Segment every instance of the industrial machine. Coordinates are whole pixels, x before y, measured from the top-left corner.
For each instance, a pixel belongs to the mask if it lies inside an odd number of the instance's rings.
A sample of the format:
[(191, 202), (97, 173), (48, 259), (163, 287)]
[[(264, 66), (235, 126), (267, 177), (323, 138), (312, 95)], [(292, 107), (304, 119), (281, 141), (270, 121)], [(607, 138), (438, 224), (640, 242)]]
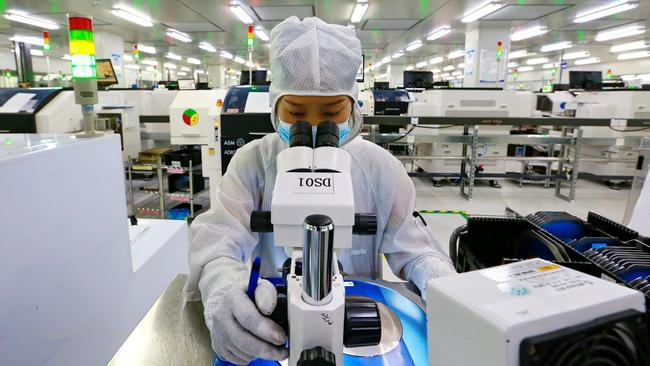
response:
[(109, 130), (121, 136), (123, 161), (127, 161), (129, 157), (133, 158), (138, 156), (138, 154), (142, 149), (140, 127), (136, 106), (127, 102), (124, 91), (102, 91), (98, 93), (98, 100), (95, 121), (95, 129), (101, 131)]
[[(411, 358), (402, 342), (401, 320), (390, 309), (400, 302), (398, 294), (395, 299), (370, 297), (372, 292), (366, 292), (364, 297), (346, 297), (347, 287), (367, 287), (364, 281), (344, 282), (336, 251), (351, 247), (353, 235), (373, 235), (377, 230), (376, 216), (355, 213), (351, 175), (351, 156), (345, 151), (338, 148), (338, 128), (335, 123), (326, 121), (319, 124), (314, 143), (311, 124), (303, 121), (293, 124), (291, 131), (290, 148), (282, 151), (277, 158), (278, 171), (270, 211), (254, 211), (251, 217), (251, 229), (255, 232), (272, 232), (275, 244), (283, 247), (288, 257), (283, 277), (286, 296), (279, 298), (276, 312), (272, 317), (279, 324), (286, 326), (289, 339), (289, 365), (351, 365), (361, 360), (375, 364), (422, 364), (423, 353)], [(423, 320), (416, 310), (411, 316)], [(409, 302), (405, 297), (401, 301)]]
[(9, 88), (11, 89), (0, 89), (0, 132), (7, 133), (69, 133), (81, 130), (81, 122), (82, 116), (79, 107), (74, 105), (74, 92), (69, 90), (63, 90), (59, 88)]
[[(419, 93), (413, 93), (415, 100), (410, 103), (409, 112), (410, 117), (446, 116), (451, 117), (483, 117), (487, 119), (502, 117), (532, 117), (534, 95), (530, 92), (494, 89), (465, 89), (455, 88), (446, 89), (425, 90)], [(416, 144), (416, 154), (422, 156), (430, 156), (444, 158), (439, 160), (415, 160), (415, 164), (426, 172), (437, 173), (443, 175), (456, 174), (460, 172), (460, 159), (452, 159), (456, 157), (462, 157), (462, 144), (446, 142)], [(431, 126), (431, 128), (418, 128), (414, 129), (414, 135), (463, 135), (464, 126)], [(480, 146), (480, 156), (497, 158), (507, 156), (507, 144), (484, 144)], [(484, 173), (505, 173), (507, 169), (504, 161), (494, 160), (483, 160), (476, 169)], [(494, 126), (480, 126), (479, 135), (510, 135), (510, 126), (500, 126), (496, 122)], [(441, 177), (434, 177), (434, 184), (439, 184)]]
[(170, 120), (170, 128), (171, 144), (176, 145), (201, 145), (201, 162), (203, 177), (209, 177), (211, 207), (214, 207), (215, 191), (218, 180), (221, 176), (221, 166), (218, 143), (219, 138), (215, 132), (215, 128), (218, 124), (222, 105), (226, 92), (220, 88), (210, 90), (180, 90), (169, 108)]
[(573, 94), (567, 91), (557, 91), (552, 93), (541, 93), (537, 94), (537, 99), (536, 110), (541, 112), (543, 116), (564, 116), (568, 106), (574, 101), (575, 97)]
[(410, 97), (406, 90), (402, 89), (373, 89), (372, 91), (374, 102), (374, 115), (406, 115), (409, 110)]
[(476, 364), (488, 366), (579, 365), (647, 365), (650, 361), (647, 324), (645, 318), (645, 300), (642, 293), (541, 259), (531, 259), (524, 261), (432, 280), (427, 287), (427, 304), (436, 304), (427, 313), (429, 355), (430, 365), (462, 366)]
[(250, 141), (261, 138), (267, 134), (275, 132), (270, 120), (270, 113), (271, 109), (269, 99), (268, 86), (233, 86), (228, 91), (225, 97), (222, 109), (221, 122), (219, 131), (220, 135), (221, 159), (221, 165), (222, 173), (225, 173), (229, 163), (236, 151)]
[[(435, 301), (437, 314), (428, 314), (429, 325), (451, 330), (446, 339), (430, 333), (430, 359), (439, 362), (430, 364), (460, 365), (478, 354), (487, 365), (560, 365), (623, 364), (640, 366), (649, 364), (650, 350), (647, 312), (650, 307), (650, 268), (648, 264), (649, 240), (637, 232), (590, 211), (586, 221), (564, 212), (541, 211), (524, 217), (507, 208), (507, 216), (469, 216), (467, 225), (457, 229), (450, 240), (450, 256), (461, 276), (433, 280), (427, 290), (428, 301)], [(462, 324), (464, 342), (451, 345), (450, 340), (460, 338), (458, 324)], [(446, 350), (443, 354), (436, 351), (442, 348)], [(464, 352), (457, 352), (461, 344)]]
[[(614, 91), (606, 91), (584, 92), (577, 96), (574, 102), (568, 108), (575, 109), (575, 118), (610, 118), (612, 124), (608, 127), (582, 127), (583, 138), (608, 138), (614, 140), (615, 144), (597, 144), (587, 143), (582, 145), (579, 168), (581, 172), (604, 176), (611, 188), (619, 188), (622, 180), (617, 178), (631, 177), (635, 168), (639, 138), (650, 136), (650, 128), (627, 128), (627, 119), (650, 119), (650, 93), (646, 91), (637, 91), (618, 90)], [(618, 161), (609, 162), (599, 161), (589, 161), (589, 159), (601, 159), (603, 158), (613, 159)]]
[(375, 107), (374, 103), (374, 99), (372, 90), (366, 90), (358, 92), (359, 94), (357, 102), (363, 115), (374, 115), (374, 109)]

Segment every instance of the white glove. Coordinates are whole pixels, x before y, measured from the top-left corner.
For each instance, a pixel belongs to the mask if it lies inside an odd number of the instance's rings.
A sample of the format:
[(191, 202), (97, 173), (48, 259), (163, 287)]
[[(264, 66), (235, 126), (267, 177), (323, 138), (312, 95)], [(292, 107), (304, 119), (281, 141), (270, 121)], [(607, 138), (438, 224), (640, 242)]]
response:
[(270, 319), (262, 315), (269, 315), (274, 311), (277, 301), (277, 293), (274, 286), (266, 280), (260, 280), (255, 293), (255, 304), (246, 294), (247, 281), (246, 277), (247, 273), (246, 268), (243, 263), (230, 258), (222, 257), (204, 267), (199, 285), (202, 295), (205, 309), (204, 314), (208, 328), (211, 334), (212, 346), (219, 358), (240, 365), (246, 365), (256, 358), (271, 360), (283, 360), (288, 358), (288, 349), (284, 346), (287, 339), (286, 333), (281, 327)]

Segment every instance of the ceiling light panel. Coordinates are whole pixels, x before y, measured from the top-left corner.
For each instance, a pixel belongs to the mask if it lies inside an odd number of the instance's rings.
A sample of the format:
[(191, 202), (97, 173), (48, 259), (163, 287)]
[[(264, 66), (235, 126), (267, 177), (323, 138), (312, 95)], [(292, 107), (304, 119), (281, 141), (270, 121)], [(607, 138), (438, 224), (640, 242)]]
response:
[(622, 0), (618, 0), (605, 5), (578, 13), (574, 19), (574, 23), (582, 23), (605, 17), (633, 9), (637, 7), (639, 3), (638, 1)]

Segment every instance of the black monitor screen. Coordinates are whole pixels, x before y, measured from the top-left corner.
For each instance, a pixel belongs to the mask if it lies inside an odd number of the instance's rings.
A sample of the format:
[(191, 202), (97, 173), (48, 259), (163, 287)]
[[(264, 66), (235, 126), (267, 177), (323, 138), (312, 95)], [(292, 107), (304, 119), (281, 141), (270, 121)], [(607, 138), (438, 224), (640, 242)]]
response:
[(569, 75), (570, 87), (571, 89), (575, 89), (594, 90), (602, 88), (602, 72), (586, 71), (570, 71)]
[(240, 78), (240, 85), (266, 85), (267, 71), (265, 70), (258, 70), (252, 71), (252, 78), (253, 76), (252, 84), (249, 78), (249, 70), (242, 70)]
[(389, 89), (389, 82), (374, 82), (373, 89), (379, 89), (384, 90)]
[(425, 88), (430, 86), (433, 82), (433, 73), (429, 71), (404, 71), (403, 76), (404, 88)]

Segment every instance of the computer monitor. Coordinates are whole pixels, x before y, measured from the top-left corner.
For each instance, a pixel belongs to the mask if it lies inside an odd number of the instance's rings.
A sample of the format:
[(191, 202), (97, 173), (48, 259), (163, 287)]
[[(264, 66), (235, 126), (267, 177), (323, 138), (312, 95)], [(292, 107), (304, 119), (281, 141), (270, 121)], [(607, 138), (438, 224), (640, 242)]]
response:
[(430, 71), (404, 71), (403, 76), (404, 88), (427, 88), (432, 86), (433, 80), (433, 73)]
[(97, 82), (99, 86), (107, 86), (111, 85), (118, 84), (118, 81), (110, 59), (97, 59), (96, 62)]
[(179, 91), (180, 90), (195, 90), (196, 88), (196, 84), (194, 79), (177, 79)]
[(267, 79), (267, 70), (258, 70), (252, 71), (252, 78), (253, 76), (252, 84), (249, 78), (249, 70), (242, 70), (240, 78), (240, 85), (267, 85), (266, 77)]
[(389, 82), (374, 82), (373, 86), (373, 90), (374, 89), (386, 90), (389, 89)]
[(570, 87), (572, 89), (596, 90), (602, 88), (602, 72), (598, 71), (597, 72), (591, 71), (570, 71), (569, 75)]

